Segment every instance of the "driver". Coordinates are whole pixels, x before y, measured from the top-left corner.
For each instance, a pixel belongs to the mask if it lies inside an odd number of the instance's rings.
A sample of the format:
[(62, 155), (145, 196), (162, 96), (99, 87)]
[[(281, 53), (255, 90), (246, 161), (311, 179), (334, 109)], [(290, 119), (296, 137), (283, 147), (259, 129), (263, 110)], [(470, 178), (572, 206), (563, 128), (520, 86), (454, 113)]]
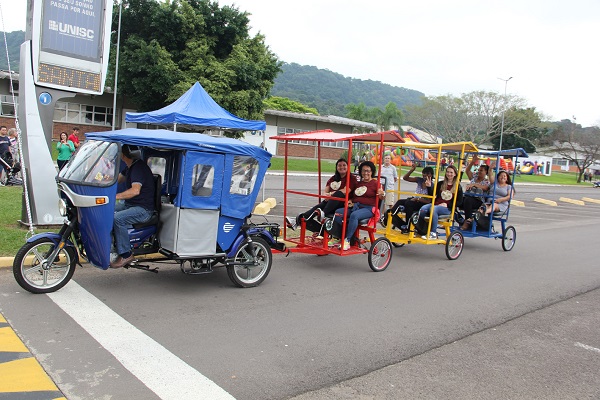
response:
[(133, 153), (134, 150), (128, 145), (123, 145), (121, 158), (128, 167), (121, 172), (118, 178), (119, 183), (125, 182), (126, 186), (126, 190), (116, 194), (116, 200), (124, 200), (124, 202), (116, 202), (113, 229), (115, 240), (115, 247), (119, 255), (114, 261), (110, 263), (110, 268), (121, 268), (131, 263), (134, 259), (133, 255), (131, 251), (128, 229), (135, 223), (147, 222), (152, 216), (154, 208), (154, 198), (155, 188), (153, 175), (149, 166)]

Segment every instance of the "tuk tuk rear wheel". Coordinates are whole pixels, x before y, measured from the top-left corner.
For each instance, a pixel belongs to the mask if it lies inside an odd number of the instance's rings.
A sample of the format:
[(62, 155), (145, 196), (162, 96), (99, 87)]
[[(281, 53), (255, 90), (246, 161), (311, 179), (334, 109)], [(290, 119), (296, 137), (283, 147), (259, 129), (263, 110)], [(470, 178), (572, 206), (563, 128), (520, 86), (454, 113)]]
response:
[(67, 284), (74, 274), (76, 266), (76, 253), (74, 248), (70, 247), (65, 247), (61, 249), (51, 266), (45, 267), (50, 261), (46, 259), (55, 248), (56, 244), (50, 238), (40, 238), (21, 247), (14, 258), (13, 267), (13, 274), (18, 284), (24, 289), (32, 293), (50, 293), (58, 290)]
[(251, 242), (248, 238), (241, 244), (234, 257), (234, 263), (254, 262), (250, 247), (251, 243), (254, 246), (254, 250), (256, 257), (257, 265), (227, 265), (227, 269), (228, 275), (231, 280), (236, 286), (245, 288), (257, 286), (265, 280), (271, 268), (272, 262), (272, 253), (270, 248), (266, 241), (259, 237), (253, 237)]

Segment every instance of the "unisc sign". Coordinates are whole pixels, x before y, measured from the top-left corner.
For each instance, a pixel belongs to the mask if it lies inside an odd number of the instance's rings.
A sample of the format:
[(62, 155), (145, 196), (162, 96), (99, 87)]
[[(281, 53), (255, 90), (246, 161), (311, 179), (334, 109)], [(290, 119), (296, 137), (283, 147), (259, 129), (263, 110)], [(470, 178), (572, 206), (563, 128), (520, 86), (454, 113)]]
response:
[(102, 94), (107, 70), (108, 62), (112, 1), (104, 0), (39, 0), (34, 3), (32, 31), (32, 50), (35, 84), (43, 86), (81, 93)]

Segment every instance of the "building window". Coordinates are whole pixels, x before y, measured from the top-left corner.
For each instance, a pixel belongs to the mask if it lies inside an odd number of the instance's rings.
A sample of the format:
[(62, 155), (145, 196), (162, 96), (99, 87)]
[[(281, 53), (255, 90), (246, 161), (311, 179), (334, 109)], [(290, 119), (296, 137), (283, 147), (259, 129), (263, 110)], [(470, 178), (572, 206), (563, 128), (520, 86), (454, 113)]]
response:
[(0, 115), (7, 116), (16, 116), (18, 108), (18, 98), (15, 94), (15, 101), (17, 108), (13, 102), (13, 95), (0, 95)]
[(553, 164), (556, 165), (562, 166), (566, 166), (569, 164), (567, 160), (563, 158), (553, 158), (552, 161)]
[(64, 122), (76, 124), (83, 124), (105, 126), (112, 126), (113, 109), (108, 107), (87, 105), (83, 104), (62, 102), (57, 102), (54, 113), (54, 122)]

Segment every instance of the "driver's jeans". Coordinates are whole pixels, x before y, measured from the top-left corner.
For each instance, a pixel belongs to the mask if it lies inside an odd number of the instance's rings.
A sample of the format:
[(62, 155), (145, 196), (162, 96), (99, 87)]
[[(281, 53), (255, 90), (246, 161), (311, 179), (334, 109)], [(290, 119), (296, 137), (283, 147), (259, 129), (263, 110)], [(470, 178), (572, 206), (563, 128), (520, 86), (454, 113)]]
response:
[(153, 211), (148, 210), (140, 206), (128, 206), (124, 203), (117, 203), (115, 207), (114, 221), (113, 226), (113, 231), (115, 239), (115, 245), (117, 253), (120, 255), (131, 251), (128, 229), (131, 229), (133, 224), (148, 221), (152, 215)]

